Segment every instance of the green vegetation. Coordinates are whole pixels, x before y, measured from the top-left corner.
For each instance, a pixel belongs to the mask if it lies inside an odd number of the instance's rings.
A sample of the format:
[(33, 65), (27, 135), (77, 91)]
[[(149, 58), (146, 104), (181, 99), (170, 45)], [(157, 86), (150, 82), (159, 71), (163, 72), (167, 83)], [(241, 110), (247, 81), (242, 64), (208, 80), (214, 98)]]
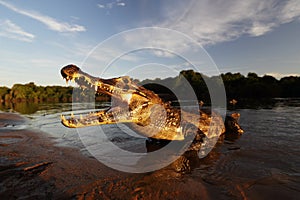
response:
[(78, 88), (58, 86), (36, 86), (33, 82), (26, 84), (16, 84), (11, 88), (4, 87), (0, 87), (0, 110), (4, 111), (8, 111), (13, 110), (18, 112), (22, 114), (31, 114), (36, 112), (42, 104), (40, 103), (45, 103), (76, 102), (84, 102), (103, 101), (107, 101), (110, 99), (106, 96), (99, 95), (95, 96), (94, 91), (88, 90), (83, 90)]
[(283, 97), (281, 98), (289, 97), (293, 98), (300, 97), (300, 77), (291, 76), (282, 78), (278, 80), (273, 77), (268, 75), (264, 75), (263, 77), (259, 77), (256, 73), (248, 73), (247, 78), (238, 73), (233, 74), (227, 73), (222, 75), (227, 95), (230, 98), (276, 98)]
[[(221, 74), (226, 91), (227, 99), (250, 99), (248, 100), (255, 99), (282, 98), (291, 97), (291, 98), (300, 97), (300, 77), (293, 76), (281, 78), (280, 80), (268, 75), (264, 75), (263, 77), (259, 77), (256, 73), (249, 73), (246, 77), (239, 73), (227, 73), (225, 74)], [(142, 82), (143, 86), (145, 84), (147, 88), (151, 89), (159, 93), (164, 93), (164, 91), (157, 87), (159, 84), (172, 86), (171, 90), (180, 91), (182, 86), (183, 76), (190, 83), (193, 88), (198, 99), (203, 101), (209, 103), (209, 92), (207, 88), (206, 83), (213, 84), (216, 88), (221, 86), (220, 78), (214, 77), (208, 77), (192, 70), (184, 70), (186, 71), (181, 71), (179, 76), (172, 78), (150, 80), (146, 80)]]
[(24, 85), (22, 84), (15, 84), (11, 89), (6, 87), (0, 87), (0, 101), (3, 102), (67, 102), (72, 100), (72, 95), (73, 89), (72, 87), (52, 86), (47, 86), (45, 87), (41, 86), (37, 86), (32, 82), (29, 83)]
[[(262, 98), (289, 97), (300, 97), (300, 77), (291, 76), (282, 78), (278, 80), (271, 76), (266, 75), (261, 77), (254, 73), (249, 73), (246, 77), (239, 73), (227, 73), (221, 75), (225, 86), (227, 98), (230, 99), (258, 99)], [(13, 102), (66, 102), (87, 100), (89, 101), (93, 98), (95, 98), (93, 91), (85, 90), (83, 91), (77, 88), (58, 86), (37, 86), (32, 82), (25, 84), (15, 84), (12, 88), (0, 87), (0, 102)], [(157, 93), (170, 94), (172, 90), (181, 91), (186, 91), (182, 84), (185, 78), (193, 88), (199, 100), (209, 102), (209, 92), (207, 88), (206, 83), (214, 84), (214, 86), (218, 87), (222, 86), (222, 82), (216, 77), (208, 77), (192, 70), (181, 71), (177, 77), (163, 79), (147, 80), (142, 81), (141, 84)], [(96, 96), (96, 100), (109, 100), (108, 96)], [(167, 85), (172, 87), (170, 89), (158, 85)]]

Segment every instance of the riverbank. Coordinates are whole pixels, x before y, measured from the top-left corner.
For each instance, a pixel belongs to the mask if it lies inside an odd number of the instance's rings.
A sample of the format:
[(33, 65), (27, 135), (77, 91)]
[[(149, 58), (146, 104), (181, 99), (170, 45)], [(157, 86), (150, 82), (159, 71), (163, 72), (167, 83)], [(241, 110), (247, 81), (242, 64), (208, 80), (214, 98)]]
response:
[(2, 127), (10, 127), (25, 122), (25, 119), (16, 114), (0, 113), (0, 126), (2, 126), (0, 130), (0, 181), (0, 195), (1, 199), (8, 199), (23, 198), (27, 199), (34, 198), (38, 199), (51, 198), (69, 198), (74, 197), (79, 199), (90, 193), (93, 187), (87, 188), (89, 184), (93, 184), (96, 180), (107, 181), (111, 178), (115, 178), (119, 176), (118, 172), (112, 170), (106, 167), (93, 158), (84, 157), (77, 149), (60, 147), (55, 146), (49, 137), (44, 133), (35, 132), (30, 130), (11, 130)]
[[(287, 115), (283, 115), (281, 108), (277, 110), (266, 110), (258, 112), (254, 110), (247, 110), (241, 111), (241, 115), (247, 118), (241, 120), (245, 133), (241, 138), (235, 141), (225, 141), (221, 143), (206, 157), (197, 161), (195, 169), (189, 174), (182, 175), (166, 168), (154, 172), (141, 174), (131, 174), (117, 171), (107, 167), (92, 157), (84, 156), (78, 148), (58, 146), (52, 136), (35, 130), (25, 129), (26, 119), (16, 114), (6, 113), (0, 113), (0, 199), (142, 199), (256, 199), (298, 199), (300, 192), (299, 160), (297, 148), (299, 135), (294, 130), (299, 130), (296, 116), (300, 112), (295, 112), (295, 107), (291, 109), (286, 109)], [(265, 120), (277, 120), (277, 135), (273, 136), (274, 131), (263, 128)], [(289, 127), (286, 126), (286, 120), (290, 120)], [(280, 118), (276, 117), (276, 113), (280, 114)], [(278, 148), (280, 143), (283, 148)]]

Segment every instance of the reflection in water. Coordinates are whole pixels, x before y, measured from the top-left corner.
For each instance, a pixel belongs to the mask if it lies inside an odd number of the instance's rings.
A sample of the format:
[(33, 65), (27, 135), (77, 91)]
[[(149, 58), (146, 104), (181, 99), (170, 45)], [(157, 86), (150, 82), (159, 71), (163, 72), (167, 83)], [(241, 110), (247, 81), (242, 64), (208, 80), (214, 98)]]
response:
[(17, 112), (21, 114), (31, 114), (35, 113), (38, 109), (38, 103), (30, 102), (18, 102), (14, 103), (10, 102), (4, 102), (6, 103), (0, 104), (0, 110), (5, 111), (13, 111)]

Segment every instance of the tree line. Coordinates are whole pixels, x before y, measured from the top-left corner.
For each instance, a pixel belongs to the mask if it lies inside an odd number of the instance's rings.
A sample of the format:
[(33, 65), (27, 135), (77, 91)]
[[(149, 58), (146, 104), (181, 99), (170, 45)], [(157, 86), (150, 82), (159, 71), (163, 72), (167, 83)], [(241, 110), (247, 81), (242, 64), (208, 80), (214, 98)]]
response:
[[(145, 87), (158, 93), (166, 95), (170, 94), (172, 90), (185, 92), (184, 81), (188, 81), (192, 87), (198, 99), (208, 102), (210, 101), (209, 91), (206, 82), (216, 87), (222, 87), (223, 82), (226, 92), (227, 99), (255, 99), (280, 97), (284, 98), (289, 97), (300, 97), (300, 77), (296, 76), (283, 77), (279, 80), (269, 75), (259, 76), (255, 73), (250, 73), (246, 76), (239, 73), (231, 73), (221, 74), (222, 81), (219, 77), (209, 77), (192, 70), (184, 70), (176, 77), (172, 77), (164, 79), (146, 80), (139, 83)], [(0, 87), (0, 102), (51, 102), (68, 102), (86, 99), (95, 98), (93, 91), (83, 91), (70, 86), (66, 87), (60, 86), (38, 86), (31, 82), (27, 84), (15, 84), (12, 88), (4, 87)], [(107, 96), (96, 96), (96, 99), (101, 100), (109, 100)], [(162, 87), (162, 85), (167, 85), (171, 88)]]
[[(188, 81), (192, 87), (198, 99), (206, 102), (210, 102), (210, 97), (208, 88), (206, 83), (217, 88), (222, 87), (223, 83), (225, 88), (227, 99), (257, 99), (280, 98), (285, 98), (289, 97), (293, 98), (300, 97), (300, 76), (294, 76), (284, 77), (279, 80), (269, 75), (265, 75), (261, 77), (251, 71), (246, 77), (240, 73), (231, 73), (221, 74), (221, 76), (216, 76), (209, 77), (203, 74), (196, 72), (192, 70), (184, 70), (176, 77), (172, 78), (149, 80), (145, 80), (141, 83), (146, 87), (158, 93), (163, 92), (161, 93), (167, 92), (167, 89), (159, 86), (160, 85), (170, 85), (172, 86), (171, 90), (178, 91), (182, 90), (184, 79)], [(221, 81), (220, 77), (223, 79)]]
[(25, 84), (14, 84), (12, 88), (4, 87), (0, 87), (0, 101), (3, 102), (25, 102), (23, 101), (32, 102), (67, 102), (72, 100), (72, 95), (73, 89), (72, 87), (54, 86), (38, 86), (36, 85), (32, 82)]

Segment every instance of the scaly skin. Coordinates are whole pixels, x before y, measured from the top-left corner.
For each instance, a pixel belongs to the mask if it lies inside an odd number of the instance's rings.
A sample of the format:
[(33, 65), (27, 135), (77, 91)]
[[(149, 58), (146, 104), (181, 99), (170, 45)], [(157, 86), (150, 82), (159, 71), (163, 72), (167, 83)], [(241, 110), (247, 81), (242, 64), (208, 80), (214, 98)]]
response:
[[(62, 68), (61, 73), (64, 79), (68, 81), (73, 80), (82, 88), (94, 88), (96, 93), (103, 93), (111, 96), (113, 101), (112, 107), (108, 110), (95, 112), (82, 117), (76, 117), (72, 115), (68, 118), (64, 116), (61, 117), (62, 124), (70, 128), (76, 128), (106, 124), (125, 123), (135, 130), (139, 134), (146, 137), (159, 140), (185, 140), (192, 137), (193, 141), (188, 150), (199, 150), (201, 146), (202, 138), (206, 137), (210, 138), (219, 136), (225, 132), (224, 122), (220, 116), (214, 113), (208, 113), (201, 110), (197, 113), (192, 113), (172, 107), (170, 103), (166, 103), (155, 93), (139, 85), (126, 76), (117, 78), (105, 79), (94, 77), (82, 71), (76, 65), (69, 65)], [(232, 116), (226, 124), (230, 124), (226, 128), (234, 127), (233, 131), (237, 134), (243, 133), (237, 122), (238, 117)]]

